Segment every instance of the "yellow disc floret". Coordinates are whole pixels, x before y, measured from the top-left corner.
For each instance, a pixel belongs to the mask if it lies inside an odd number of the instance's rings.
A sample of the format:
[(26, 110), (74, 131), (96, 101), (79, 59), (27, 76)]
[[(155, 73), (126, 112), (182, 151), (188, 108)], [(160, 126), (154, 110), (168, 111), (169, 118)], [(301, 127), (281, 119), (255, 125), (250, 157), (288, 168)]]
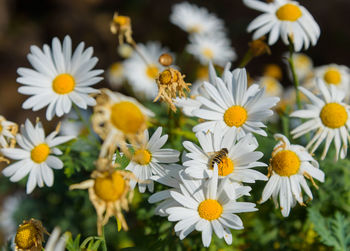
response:
[(0, 134), (2, 132), (3, 128), (3, 127), (0, 123)]
[(224, 119), (225, 123), (230, 127), (234, 127), (232, 126), (238, 127), (242, 126), (246, 121), (248, 115), (246, 110), (242, 106), (234, 105), (225, 111), (224, 115)]
[(271, 158), (270, 164), (272, 168), (278, 175), (283, 176), (290, 176), (295, 174), (299, 171), (300, 165), (300, 160), (296, 153), (290, 150), (283, 150), (278, 152)]
[(154, 79), (156, 79), (157, 75), (158, 77), (159, 70), (157, 66), (153, 64), (149, 65), (146, 68), (146, 74), (149, 78)]
[(234, 165), (231, 159), (226, 156), (225, 156), (218, 165), (218, 174), (221, 176), (226, 176), (234, 171)]
[(152, 156), (150, 152), (148, 150), (144, 149), (139, 149), (135, 151), (133, 158), (134, 161), (141, 165), (146, 165), (150, 163)]
[(198, 209), (199, 216), (204, 219), (209, 221), (217, 219), (221, 216), (223, 209), (222, 205), (216, 200), (210, 199), (209, 199), (202, 201), (199, 205), (197, 211)]
[(209, 59), (213, 59), (214, 55), (213, 50), (209, 48), (204, 48), (202, 51), (203, 55), (207, 58)]
[(127, 134), (135, 134), (139, 132), (143, 127), (145, 123), (145, 117), (141, 111), (134, 103), (127, 101), (122, 101), (122, 102), (114, 104), (111, 108), (111, 121), (114, 126), (123, 132)]
[(24, 250), (29, 250), (33, 248), (37, 245), (38, 240), (37, 239), (38, 234), (38, 230), (35, 226), (35, 225), (31, 223), (27, 223), (19, 226), (15, 237), (15, 243), (18, 248)]
[(50, 152), (50, 150), (49, 146), (45, 143), (42, 143), (34, 147), (31, 151), (31, 158), (34, 162), (39, 164), (40, 163), (44, 162), (47, 158)]
[(330, 69), (325, 72), (323, 77), (325, 81), (327, 84), (331, 84), (338, 85), (340, 82), (341, 84), (341, 76), (340, 72), (336, 69)]
[(169, 85), (173, 83), (178, 81), (178, 76), (176, 71), (173, 72), (173, 73), (168, 69), (166, 69), (160, 74), (159, 79), (160, 84), (165, 85)]
[(348, 115), (347, 111), (344, 106), (337, 103), (327, 103), (322, 109), (320, 113), (320, 117), (323, 124), (328, 127), (333, 129), (341, 127), (345, 125), (347, 121), (348, 117)]
[(73, 77), (69, 74), (60, 74), (53, 80), (52, 85), (53, 90), (58, 94), (64, 95), (62, 94), (67, 94), (73, 91), (75, 87), (75, 81)]
[(99, 177), (95, 179), (94, 190), (97, 196), (103, 200), (107, 202), (111, 202), (115, 201), (119, 199), (123, 193), (125, 188), (125, 181), (120, 173), (116, 172), (115, 171), (112, 175), (108, 175), (105, 177)]
[(299, 7), (294, 4), (288, 3), (279, 8), (276, 12), (276, 15), (279, 20), (284, 21), (289, 21), (293, 22), (298, 20), (302, 15), (302, 12)]

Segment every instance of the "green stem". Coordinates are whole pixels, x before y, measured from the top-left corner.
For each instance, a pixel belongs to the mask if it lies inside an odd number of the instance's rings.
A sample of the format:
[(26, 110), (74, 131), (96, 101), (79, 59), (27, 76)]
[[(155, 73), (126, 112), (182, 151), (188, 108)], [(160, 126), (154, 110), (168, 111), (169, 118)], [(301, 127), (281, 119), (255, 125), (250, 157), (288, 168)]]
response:
[(104, 225), (102, 228), (102, 236), (103, 240), (102, 245), (102, 249), (103, 251), (107, 251), (107, 247), (104, 231)]
[(249, 50), (247, 51), (242, 59), (239, 64), (238, 67), (241, 68), (245, 67), (253, 58), (254, 56), (251, 51), (251, 49), (247, 49)]
[(289, 38), (289, 56), (288, 60), (290, 68), (292, 73), (293, 81), (296, 92), (296, 100), (299, 111), (302, 108), (300, 97), (299, 86), (299, 81), (298, 77), (296, 73), (293, 57), (294, 53), (294, 44), (290, 37)]

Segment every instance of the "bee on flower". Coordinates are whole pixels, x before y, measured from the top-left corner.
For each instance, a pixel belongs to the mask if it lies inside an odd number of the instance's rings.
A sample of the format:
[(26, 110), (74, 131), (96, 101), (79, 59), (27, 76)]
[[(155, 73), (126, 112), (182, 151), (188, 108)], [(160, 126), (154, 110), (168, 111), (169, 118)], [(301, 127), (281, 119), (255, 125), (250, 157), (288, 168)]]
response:
[(99, 91), (89, 86), (95, 85), (104, 78), (98, 76), (103, 73), (103, 70), (93, 70), (98, 61), (97, 57), (92, 57), (93, 50), (92, 46), (84, 50), (85, 43), (81, 42), (72, 54), (72, 42), (70, 36), (65, 36), (62, 44), (56, 36), (52, 41), (52, 48), (45, 44), (42, 50), (36, 46), (31, 46), (30, 51), (27, 57), (34, 69), (24, 68), (20, 68), (16, 71), (21, 76), (17, 78), (17, 82), (24, 85), (17, 89), (19, 93), (32, 96), (23, 103), (22, 108), (37, 111), (48, 105), (46, 112), (46, 120), (50, 120), (56, 115), (60, 118), (63, 114), (71, 112), (72, 103), (80, 108), (85, 109), (89, 106), (94, 106), (97, 102), (88, 94), (97, 93)]
[(336, 152), (335, 157), (336, 161), (339, 157), (342, 159), (346, 158), (348, 145), (350, 124), (349, 115), (350, 106), (342, 101), (344, 100), (346, 93), (339, 90), (333, 85), (327, 86), (322, 80), (318, 79), (317, 86), (321, 93), (321, 96), (317, 96), (301, 86), (299, 89), (311, 102), (305, 109), (295, 111), (289, 116), (305, 119), (306, 121), (291, 131), (293, 138), (298, 138), (310, 132), (316, 131), (312, 138), (308, 143), (306, 147), (313, 154), (325, 139), (325, 144), (321, 159), (325, 158), (332, 141), (334, 141)]
[(98, 235), (102, 235), (102, 227), (107, 224), (110, 217), (114, 216), (118, 222), (118, 230), (121, 226), (124, 230), (128, 230), (128, 226), (121, 210), (128, 211), (129, 209), (129, 204), (133, 197), (133, 192), (129, 185), (131, 180), (136, 178), (129, 172), (116, 169), (117, 165), (111, 162), (111, 160), (106, 158), (101, 158), (96, 161), (97, 170), (93, 171), (91, 175), (91, 178), (78, 184), (70, 185), (69, 190), (80, 189), (88, 189), (89, 195), (89, 199), (95, 208), (97, 215), (97, 229)]
[(3, 175), (10, 177), (10, 182), (17, 182), (29, 174), (29, 176), (26, 187), (27, 194), (30, 194), (34, 190), (36, 186), (43, 187), (44, 183), (49, 187), (53, 186), (54, 178), (54, 174), (52, 169), (63, 169), (63, 162), (54, 155), (60, 155), (63, 153), (56, 147), (59, 145), (75, 138), (74, 136), (57, 136), (59, 132), (59, 124), (56, 129), (56, 130), (45, 137), (45, 133), (41, 122), (37, 121), (35, 126), (27, 119), (24, 126), (23, 124), (21, 127), (20, 133), (16, 135), (17, 143), (22, 148), (4, 148), (0, 150), (3, 155), (11, 159), (17, 160), (16, 162), (9, 165), (2, 171)]
[(263, 191), (260, 203), (266, 202), (265, 201), (272, 196), (277, 208), (278, 204), (278, 197), (282, 215), (286, 218), (289, 214), (291, 208), (295, 206), (296, 202), (303, 206), (305, 205), (303, 201), (302, 188), (311, 200), (313, 197), (310, 189), (308, 186), (305, 178), (309, 179), (316, 188), (318, 188), (314, 181), (314, 178), (323, 183), (325, 175), (319, 168), (318, 162), (313, 158), (303, 146), (290, 144), (289, 140), (284, 135), (278, 134), (274, 134), (275, 139), (279, 141), (273, 150), (269, 166), (269, 179)]
[(248, 32), (255, 31), (253, 35), (253, 39), (257, 39), (269, 33), (268, 44), (272, 45), (276, 43), (280, 36), (282, 40), (288, 46), (290, 38), (293, 42), (295, 51), (300, 51), (303, 47), (308, 50), (310, 44), (315, 46), (320, 35), (320, 28), (308, 10), (295, 1), (283, 0), (265, 2), (256, 0), (243, 0), (245, 5), (253, 9), (263, 12), (263, 13), (252, 21), (249, 25), (247, 29)]

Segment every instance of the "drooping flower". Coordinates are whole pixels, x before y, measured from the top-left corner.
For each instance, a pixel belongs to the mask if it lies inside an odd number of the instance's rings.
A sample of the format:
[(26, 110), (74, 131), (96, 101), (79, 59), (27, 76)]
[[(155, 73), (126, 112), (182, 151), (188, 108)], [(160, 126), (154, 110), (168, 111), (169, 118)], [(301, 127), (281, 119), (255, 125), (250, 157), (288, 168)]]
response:
[(41, 251), (43, 247), (42, 248), (42, 244), (44, 241), (44, 233), (48, 235), (48, 233), (45, 229), (40, 221), (33, 219), (28, 220), (30, 221), (24, 220), (22, 224), (20, 224), (17, 230), (14, 241), (15, 243), (16, 250), (21, 251)]
[(252, 0), (243, 0), (244, 4), (249, 7), (264, 13), (253, 20), (248, 26), (247, 31), (250, 32), (254, 30), (253, 39), (257, 39), (269, 33), (268, 44), (271, 45), (275, 44), (280, 36), (282, 40), (287, 46), (289, 44), (288, 37), (294, 42), (295, 51), (300, 51), (303, 47), (307, 50), (311, 43), (314, 47), (315, 46), (320, 35), (320, 28), (308, 10), (295, 1), (283, 0), (270, 1), (268, 4), (262, 1)]
[(343, 100), (346, 94), (338, 89), (333, 85), (328, 86), (318, 78), (317, 86), (323, 96), (319, 97), (302, 87), (298, 88), (312, 103), (307, 105), (306, 109), (294, 111), (290, 116), (308, 120), (292, 130), (293, 138), (297, 138), (309, 132), (316, 131), (316, 132), (312, 138), (308, 143), (306, 147), (312, 154), (324, 140), (326, 141), (323, 153), (320, 159), (324, 159), (333, 140), (335, 145), (336, 153), (336, 160), (340, 156), (341, 159), (345, 158), (347, 154), (349, 135), (350, 122), (349, 115), (350, 115), (349, 111), (350, 107)]
[[(167, 48), (162, 48), (160, 42), (149, 42), (146, 45), (142, 44), (137, 45), (140, 53), (133, 53), (128, 59), (124, 61), (124, 68), (125, 76), (135, 93), (139, 97), (146, 98), (150, 100), (154, 99), (157, 95), (157, 88), (156, 79), (160, 72), (164, 70), (164, 68), (158, 61), (159, 56), (169, 51)], [(142, 54), (144, 58), (139, 55)]]
[(27, 194), (31, 193), (37, 185), (42, 188), (45, 184), (50, 187), (53, 185), (54, 179), (54, 175), (52, 169), (63, 169), (63, 162), (54, 155), (59, 155), (63, 153), (56, 147), (59, 145), (73, 139), (74, 136), (56, 136), (59, 132), (59, 125), (55, 131), (51, 133), (46, 137), (41, 122), (37, 122), (35, 126), (27, 119), (24, 126), (22, 125), (20, 133), (16, 135), (17, 142), (21, 148), (7, 148), (1, 149), (1, 153), (10, 159), (19, 160), (14, 163), (6, 167), (2, 172), (5, 176), (10, 177), (10, 181), (17, 182), (29, 174), (26, 190)]
[(80, 43), (75, 51), (72, 54), (72, 42), (70, 36), (66, 36), (61, 46), (59, 39), (55, 37), (52, 41), (52, 49), (45, 43), (42, 50), (35, 46), (30, 47), (31, 52), (27, 57), (34, 69), (24, 68), (19, 68), (17, 72), (20, 76), (16, 81), (24, 85), (17, 90), (24, 95), (32, 95), (21, 105), (25, 109), (31, 109), (35, 111), (39, 110), (48, 105), (46, 112), (46, 119), (51, 120), (56, 114), (59, 118), (65, 113), (69, 113), (73, 103), (84, 110), (89, 106), (93, 106), (97, 103), (89, 94), (98, 92), (98, 90), (89, 87), (99, 82), (104, 78), (97, 76), (104, 72), (101, 70), (92, 70), (98, 62), (97, 58), (92, 56), (94, 48), (90, 47), (84, 50), (84, 42)]
[(279, 101), (279, 97), (264, 97), (264, 88), (260, 89), (256, 83), (247, 88), (247, 75), (245, 69), (237, 69), (232, 72), (225, 71), (223, 78), (216, 78), (214, 82), (209, 83), (205, 81), (203, 85), (210, 98), (200, 96), (195, 99), (199, 101), (203, 104), (199, 109), (193, 111), (192, 114), (197, 117), (206, 120), (193, 128), (195, 132), (201, 131), (205, 132), (210, 131), (214, 133), (221, 131), (226, 132), (231, 131), (235, 131), (239, 138), (250, 132), (266, 136), (266, 132), (260, 128), (265, 126), (262, 122), (273, 114), (271, 108)]
[(311, 200), (313, 197), (310, 189), (308, 186), (305, 178), (310, 179), (315, 186), (317, 187), (313, 179), (314, 178), (324, 183), (324, 173), (319, 168), (318, 162), (311, 156), (303, 146), (290, 144), (289, 140), (284, 135), (278, 134), (274, 134), (275, 140), (279, 140), (278, 144), (274, 147), (270, 161), (269, 170), (269, 179), (263, 191), (261, 199), (259, 203), (264, 203), (271, 195), (277, 207), (278, 203), (278, 198), (282, 214), (285, 218), (288, 216), (292, 207), (294, 207), (297, 201), (301, 205), (306, 205), (303, 203), (302, 188)]
[(164, 172), (164, 164), (168, 164), (175, 163), (179, 160), (180, 153), (176, 150), (170, 149), (162, 149), (168, 139), (168, 135), (161, 136), (162, 132), (162, 128), (160, 126), (149, 139), (149, 135), (148, 130), (144, 130), (144, 136), (143, 141), (136, 145), (133, 145), (134, 151), (131, 159), (129, 164), (125, 169), (132, 172), (135, 176), (137, 180), (131, 179), (130, 182), (131, 189), (135, 189), (134, 188), (138, 182), (139, 191), (142, 193), (146, 191), (146, 186), (150, 192), (153, 192), (153, 181), (150, 176), (159, 174)]

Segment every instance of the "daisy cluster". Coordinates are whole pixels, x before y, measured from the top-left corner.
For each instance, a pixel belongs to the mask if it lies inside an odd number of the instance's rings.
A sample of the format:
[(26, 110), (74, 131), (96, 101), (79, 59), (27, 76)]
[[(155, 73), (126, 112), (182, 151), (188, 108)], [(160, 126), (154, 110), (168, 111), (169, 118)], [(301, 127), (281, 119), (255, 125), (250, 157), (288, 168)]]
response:
[[(111, 217), (117, 218), (118, 229), (130, 229), (123, 213), (128, 211), (136, 188), (139, 193), (151, 193), (147, 202), (156, 204), (154, 213), (173, 222), (176, 235), (182, 240), (194, 231), (201, 232), (203, 246), (210, 247), (213, 233), (229, 245), (233, 243), (232, 231), (245, 228), (240, 214), (259, 210), (249, 194), (255, 188), (254, 183), (266, 182), (259, 204), (271, 198), (284, 217), (288, 217), (295, 204), (304, 206), (313, 196), (308, 181), (318, 189), (315, 180), (325, 182), (325, 174), (319, 167), (317, 150), (325, 140), (320, 160), (324, 160), (333, 141), (335, 148), (335, 160), (346, 158), (350, 136), (349, 69), (345, 66), (334, 64), (316, 67), (306, 54), (296, 53), (316, 44), (320, 34), (320, 29), (311, 14), (296, 1), (282, 0), (269, 1), (243, 0), (244, 5), (264, 13), (249, 23), (248, 32), (254, 31), (253, 39), (262, 42), (261, 36), (268, 36), (268, 45), (274, 45), (279, 38), (289, 47), (288, 68), (289, 77), (295, 84), (295, 89), (285, 90), (281, 83), (284, 79), (280, 66), (275, 64), (266, 65), (262, 74), (254, 80), (244, 67), (231, 68), (236, 55), (230, 44), (223, 21), (203, 8), (186, 2), (173, 5), (170, 21), (188, 33), (190, 43), (185, 49), (198, 59), (197, 80), (189, 91), (190, 84), (184, 81), (185, 77), (176, 66), (172, 66), (174, 56), (158, 42), (136, 43), (132, 38), (131, 18), (115, 14), (111, 26), (112, 33), (117, 34), (120, 44), (117, 51), (126, 60), (113, 64), (107, 71), (107, 80), (118, 89), (126, 80), (131, 86), (131, 96), (105, 88), (97, 89), (91, 87), (101, 81), (103, 70), (94, 69), (98, 61), (93, 55), (93, 49), (82, 42), (73, 51), (71, 38), (67, 36), (61, 41), (54, 37), (50, 46), (45, 43), (42, 48), (31, 46), (28, 59), (33, 68), (19, 68), (17, 82), (21, 85), (17, 92), (29, 96), (21, 107), (35, 111), (46, 107), (46, 119), (59, 118), (66, 114), (62, 121), (65, 128), (59, 137), (60, 122), (55, 131), (47, 135), (39, 118), (34, 124), (28, 118), (18, 131), (18, 125), (0, 116), (0, 160), (8, 165), (1, 172), (13, 182), (18, 182), (27, 176), (26, 193), (31, 194), (36, 187), (54, 186), (54, 170), (63, 169), (65, 164), (59, 156), (63, 154), (61, 147), (82, 136), (85, 128), (96, 142), (98, 155), (89, 171), (89, 177), (77, 184), (70, 184), (69, 190), (81, 189), (88, 190), (89, 198), (97, 213), (97, 235), (103, 235), (103, 228)], [(14, 239), (17, 250), (41, 250), (45, 229), (40, 221), (32, 219), (22, 223), (18, 228)], [(55, 229), (47, 244), (48, 250), (63, 250), (67, 239), (65, 235), (60, 238), (60, 229)], [(291, 123), (293, 129), (285, 128), (283, 135), (269, 123), (279, 124), (282, 119), (296, 118)], [(161, 118), (164, 106), (155, 107), (146, 100), (159, 100), (169, 106), (165, 124)], [(271, 138), (275, 143), (270, 156), (263, 156), (269, 151), (258, 144)], [(310, 139), (305, 147), (294, 142), (297, 138)], [(68, 124), (71, 117), (80, 119), (79, 123)], [(89, 114), (88, 107), (92, 107), (92, 115), (87, 119), (81, 113)], [(177, 114), (180, 121), (174, 121), (176, 106), (181, 111)], [(180, 140), (180, 146), (174, 147), (174, 137)], [(74, 106), (76, 114), (70, 113)], [(0, 214), (1, 219), (9, 214)]]

